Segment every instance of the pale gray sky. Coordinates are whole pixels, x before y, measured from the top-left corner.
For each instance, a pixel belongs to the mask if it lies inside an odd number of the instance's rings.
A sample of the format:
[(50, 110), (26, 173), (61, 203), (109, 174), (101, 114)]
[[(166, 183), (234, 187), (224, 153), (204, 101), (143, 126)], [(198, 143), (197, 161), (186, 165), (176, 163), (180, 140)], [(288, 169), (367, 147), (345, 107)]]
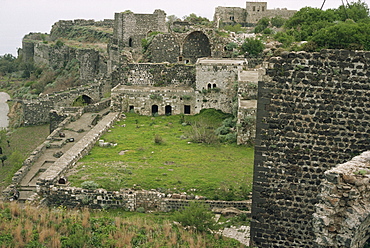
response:
[[(245, 7), (246, 0), (140, 0), (0, 0), (0, 56), (9, 53), (16, 55), (17, 48), (21, 48), (21, 42), (24, 35), (33, 32), (49, 33), (52, 25), (59, 20), (88, 19), (102, 20), (114, 18), (114, 13), (130, 10), (136, 13), (152, 13), (156, 9), (162, 9), (169, 15), (175, 15), (180, 18), (191, 13), (194, 13), (212, 20), (215, 8), (216, 6), (237, 7)], [(281, 8), (286, 8), (296, 10), (306, 6), (320, 8), (324, 0), (312, 0), (308, 1), (298, 0), (267, 0), (268, 4), (268, 9)], [(336, 8), (340, 6), (342, 2), (341, 0), (326, 0), (324, 8)], [(368, 5), (370, 0), (364, 0)]]

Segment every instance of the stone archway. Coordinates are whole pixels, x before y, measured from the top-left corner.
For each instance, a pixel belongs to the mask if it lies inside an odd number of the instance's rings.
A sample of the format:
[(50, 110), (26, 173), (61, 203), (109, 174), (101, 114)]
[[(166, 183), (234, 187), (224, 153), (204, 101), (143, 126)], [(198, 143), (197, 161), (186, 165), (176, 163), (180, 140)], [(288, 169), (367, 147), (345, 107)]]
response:
[(209, 39), (203, 32), (199, 31), (194, 31), (187, 36), (184, 41), (182, 52), (182, 56), (185, 58), (189, 58), (191, 60), (190, 62), (194, 64), (198, 58), (206, 57), (210, 57), (211, 55), (211, 48)]
[(313, 215), (313, 225), (318, 247), (335, 247), (362, 248), (368, 241), (370, 237), (370, 191), (369, 187), (370, 179), (370, 151), (367, 151), (347, 162), (339, 165), (325, 172), (321, 187), (321, 192), (319, 196), (320, 201), (316, 206), (316, 211)]
[(77, 107), (81, 106), (85, 106), (93, 103), (93, 99), (90, 97), (86, 95), (80, 95), (82, 96), (77, 97), (73, 103), (72, 102), (72, 106), (76, 106)]

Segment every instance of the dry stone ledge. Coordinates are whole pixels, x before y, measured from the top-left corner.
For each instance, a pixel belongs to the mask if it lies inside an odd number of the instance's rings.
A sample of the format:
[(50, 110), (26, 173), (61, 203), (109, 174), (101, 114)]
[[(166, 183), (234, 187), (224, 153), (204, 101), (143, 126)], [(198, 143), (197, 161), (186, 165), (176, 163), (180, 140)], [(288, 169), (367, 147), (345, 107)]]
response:
[(367, 151), (347, 162), (339, 165), (325, 172), (325, 178), (322, 183), (322, 189), (319, 197), (320, 201), (316, 206), (316, 211), (313, 215), (313, 224), (316, 237), (316, 241), (319, 247), (338, 247), (358, 248), (363, 247), (366, 242), (370, 237), (368, 230), (370, 223), (370, 151)]
[(62, 156), (51, 166), (41, 175), (37, 182), (38, 192), (42, 194), (50, 190), (50, 186), (54, 184), (58, 179), (67, 169), (71, 167), (81, 158), (89, 152), (100, 137), (103, 134), (108, 130), (119, 117), (119, 113), (114, 112), (107, 115), (91, 130), (69, 150)]

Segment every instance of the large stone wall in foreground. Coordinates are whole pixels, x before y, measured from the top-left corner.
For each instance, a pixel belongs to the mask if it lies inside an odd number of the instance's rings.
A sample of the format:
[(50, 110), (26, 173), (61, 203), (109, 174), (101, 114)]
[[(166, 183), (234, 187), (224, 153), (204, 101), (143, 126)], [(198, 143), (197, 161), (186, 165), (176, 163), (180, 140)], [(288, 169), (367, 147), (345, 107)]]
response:
[(316, 247), (315, 236), (312, 222), (324, 173), (338, 164), (348, 161), (354, 156), (370, 149), (370, 106), (369, 95), (370, 85), (369, 78), (370, 52), (358, 52), (342, 50), (325, 50), (315, 53), (295, 52), (283, 54), (281, 58), (271, 58), (265, 80), (259, 83), (255, 156), (251, 234), (252, 246), (263, 247)]

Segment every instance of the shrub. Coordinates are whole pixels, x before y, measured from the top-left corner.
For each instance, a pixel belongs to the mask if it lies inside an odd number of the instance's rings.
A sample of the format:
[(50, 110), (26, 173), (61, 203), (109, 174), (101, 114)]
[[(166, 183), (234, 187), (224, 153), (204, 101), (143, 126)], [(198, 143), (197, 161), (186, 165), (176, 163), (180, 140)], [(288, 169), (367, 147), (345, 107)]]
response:
[(261, 40), (252, 38), (247, 38), (243, 44), (242, 43), (241, 49), (242, 53), (247, 53), (251, 55), (258, 55), (263, 52), (264, 46), (264, 45)]
[(88, 189), (93, 190), (97, 189), (99, 186), (100, 185), (93, 181), (84, 181), (86, 182), (81, 183), (81, 187), (84, 189)]
[(163, 144), (163, 142), (164, 142), (162, 137), (160, 135), (156, 134), (154, 138), (154, 143), (157, 144)]
[(183, 211), (175, 212), (174, 216), (174, 220), (181, 223), (184, 227), (191, 226), (195, 228), (197, 232), (208, 232), (211, 230), (217, 230), (218, 226), (214, 218), (213, 214), (208, 208), (205, 204), (194, 202), (190, 202), (189, 205), (182, 210)]

